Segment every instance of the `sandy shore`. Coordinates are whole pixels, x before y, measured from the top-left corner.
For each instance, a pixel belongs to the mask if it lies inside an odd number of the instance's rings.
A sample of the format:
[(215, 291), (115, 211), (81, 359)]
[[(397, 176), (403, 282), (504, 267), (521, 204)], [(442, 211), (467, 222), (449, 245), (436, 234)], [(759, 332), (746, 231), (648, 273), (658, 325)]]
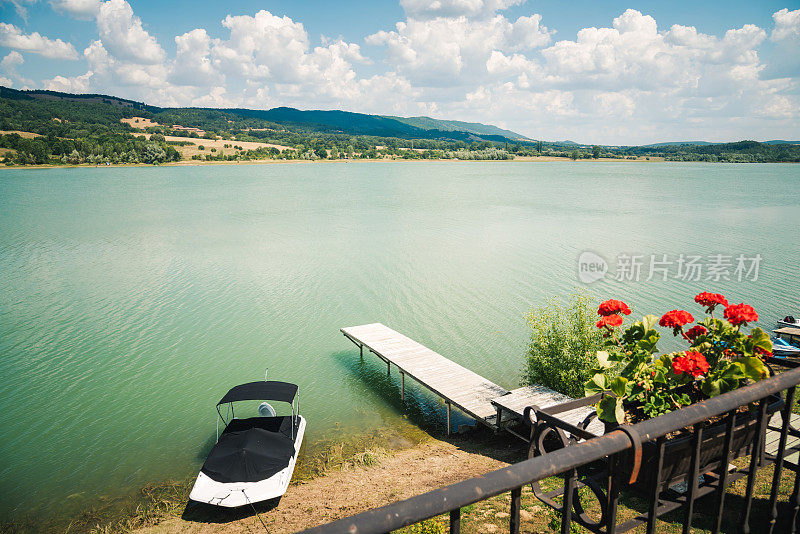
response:
[[(405, 450), (401, 450), (379, 458), (374, 466), (350, 467), (292, 485), (278, 504), (264, 503), (258, 510), (270, 533), (288, 533), (324, 523), (419, 494), (500, 468), (520, 459), (520, 444), (508, 436), (476, 438), (469, 434), (446, 441), (431, 439)], [(179, 517), (168, 517), (156, 525), (138, 529), (138, 533), (241, 533), (263, 530), (258, 518), (250, 508), (232, 512), (190, 503)]]

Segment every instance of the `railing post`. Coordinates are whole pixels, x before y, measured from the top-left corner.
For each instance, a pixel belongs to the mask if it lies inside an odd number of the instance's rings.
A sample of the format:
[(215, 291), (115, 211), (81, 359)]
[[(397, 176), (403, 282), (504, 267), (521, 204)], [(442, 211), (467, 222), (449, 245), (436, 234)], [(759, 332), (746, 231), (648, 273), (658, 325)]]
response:
[(695, 496), (697, 492), (699, 473), (700, 449), (702, 442), (703, 427), (702, 423), (693, 426), (694, 433), (692, 441), (692, 456), (690, 462), (689, 479), (687, 483), (686, 504), (683, 529), (683, 534), (689, 534), (691, 526)]
[(724, 454), (720, 466), (718, 486), (717, 490), (718, 494), (717, 507), (714, 525), (712, 532), (714, 534), (719, 534), (721, 527), (726, 487), (732, 452), (732, 445), (737, 409), (728, 412), (726, 419), (726, 431), (724, 445)]
[(577, 474), (577, 470), (573, 469), (565, 473), (564, 492), (563, 496), (562, 515), (561, 534), (570, 534), (573, 502), (573, 496)]
[(461, 512), (459, 507), (457, 509), (450, 511), (450, 534), (460, 534), (460, 520)]
[(775, 461), (774, 472), (769, 504), (770, 515), (769, 534), (773, 532), (778, 514), (777, 507), (777, 498), (784, 458), (786, 443), (788, 435), (793, 403), (794, 402), (795, 388), (793, 387), (787, 391), (786, 403), (782, 415), (782, 423), (779, 444)]
[(620, 490), (620, 485), (618, 481), (619, 454), (608, 458), (609, 471), (608, 484), (607, 507), (607, 523), (606, 534), (614, 534), (616, 531), (616, 521), (618, 502)]
[(800, 469), (795, 470), (795, 479), (792, 493), (790, 499), (791, 506), (792, 504), (790, 522), (791, 528), (790, 532), (793, 534), (797, 531), (800, 518), (798, 514), (798, 509), (800, 509)]
[(647, 534), (655, 534), (655, 527), (658, 514), (658, 510), (661, 485), (661, 477), (662, 473), (666, 438), (662, 437), (657, 440), (657, 462), (654, 482), (651, 491), (651, 500), (648, 512), (647, 530)]
[(761, 399), (759, 406), (759, 416), (756, 436), (752, 444), (751, 457), (747, 482), (747, 487), (745, 497), (745, 508), (742, 520), (742, 530), (744, 534), (750, 534), (750, 529), (749, 522), (756, 472), (761, 453), (762, 441), (762, 434), (764, 434), (766, 429), (766, 414), (768, 402), (768, 398), (766, 397)]
[(520, 518), (521, 496), (521, 487), (511, 491), (510, 527), (510, 534), (519, 534), (520, 530)]

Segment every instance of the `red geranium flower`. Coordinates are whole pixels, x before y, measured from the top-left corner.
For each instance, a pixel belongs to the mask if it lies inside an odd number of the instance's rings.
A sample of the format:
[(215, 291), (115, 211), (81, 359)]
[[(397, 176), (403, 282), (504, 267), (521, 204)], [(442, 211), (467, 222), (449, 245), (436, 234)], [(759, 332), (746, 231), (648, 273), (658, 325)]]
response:
[(755, 311), (752, 306), (741, 303), (738, 305), (732, 305), (725, 307), (724, 316), (733, 326), (745, 325), (749, 322), (753, 322), (758, 321), (758, 315)]
[(602, 316), (608, 316), (616, 314), (630, 315), (631, 311), (625, 303), (619, 300), (610, 299), (601, 303), (598, 309), (598, 314)]
[(695, 296), (695, 301), (705, 307), (707, 313), (712, 314), (717, 305), (728, 306), (728, 300), (722, 295), (717, 293), (703, 292)]
[(694, 321), (693, 315), (683, 310), (672, 310), (663, 315), (658, 324), (663, 327), (669, 327), (673, 328), (673, 333), (677, 336), (679, 332), (681, 332), (683, 326)]
[(764, 359), (769, 358), (773, 356), (773, 353), (764, 349), (760, 347), (755, 347), (755, 352), (760, 358)]
[(688, 340), (693, 341), (698, 337), (707, 333), (707, 329), (701, 325), (697, 325), (687, 330), (684, 334), (684, 338)]
[(702, 353), (695, 351), (685, 351), (684, 355), (675, 357), (672, 363), (673, 371), (677, 374), (685, 373), (690, 374), (695, 378), (696, 378), (707, 373), (709, 369), (709, 365)]
[(614, 315), (605, 316), (600, 319), (595, 325), (599, 328), (607, 328), (610, 330), (614, 327), (620, 326), (623, 322), (623, 318), (619, 315), (614, 314)]

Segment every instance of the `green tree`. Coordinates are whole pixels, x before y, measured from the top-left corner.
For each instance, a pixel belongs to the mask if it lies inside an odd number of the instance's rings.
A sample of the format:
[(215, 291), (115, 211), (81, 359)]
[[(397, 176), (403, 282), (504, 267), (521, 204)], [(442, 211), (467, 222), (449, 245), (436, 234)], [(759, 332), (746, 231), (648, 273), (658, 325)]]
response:
[(566, 304), (555, 298), (550, 299), (546, 305), (534, 308), (527, 314), (527, 321), (532, 333), (527, 355), (527, 360), (522, 379), (523, 383), (530, 385), (542, 385), (569, 396), (578, 398), (584, 396), (584, 383), (593, 376), (592, 370), (596, 363), (596, 353), (602, 346), (602, 334), (595, 325), (596, 311), (592, 304), (592, 300), (586, 293), (580, 292), (572, 295)]

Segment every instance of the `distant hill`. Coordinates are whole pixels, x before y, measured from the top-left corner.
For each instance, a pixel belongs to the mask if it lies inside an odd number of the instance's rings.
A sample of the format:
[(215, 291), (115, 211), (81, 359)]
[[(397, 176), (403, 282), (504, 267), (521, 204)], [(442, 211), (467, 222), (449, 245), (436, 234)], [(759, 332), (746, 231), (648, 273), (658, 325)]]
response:
[(44, 100), (94, 104), (108, 104), (112, 106), (173, 115), (189, 116), (197, 120), (210, 117), (218, 119), (224, 114), (267, 121), (272, 123), (289, 125), (312, 131), (411, 139), (439, 139), (469, 142), (490, 141), (494, 142), (525, 141), (529, 140), (517, 133), (486, 124), (439, 120), (426, 117), (415, 117), (409, 118), (375, 115), (335, 110), (303, 110), (287, 107), (280, 107), (267, 110), (257, 110), (238, 108), (162, 108), (126, 99), (101, 94), (73, 94), (42, 90), (17, 90), (0, 86), (0, 98), (19, 100)]
[[(655, 143), (641, 146), (648, 147), (660, 147), (683, 146), (700, 146), (719, 145), (725, 143), (719, 143), (704, 141), (682, 141), (678, 142), (667, 142)], [(800, 144), (800, 141), (771, 140), (769, 141), (763, 141), (762, 144), (775, 145), (787, 144), (790, 145), (796, 145)]]
[(111, 105), (136, 109), (158, 109), (140, 102), (113, 96), (97, 94), (74, 94), (43, 90), (17, 90), (0, 86), (0, 98), (5, 98), (18, 100), (23, 99), (33, 99), (59, 101), (65, 101), (83, 103), (102, 103)]
[(666, 142), (654, 143), (646, 145), (641, 145), (647, 147), (657, 147), (680, 146), (700, 146), (711, 145), (715, 143), (704, 141), (682, 141), (678, 142)]
[(241, 116), (266, 120), (277, 123), (285, 123), (331, 133), (345, 133), (355, 135), (367, 135), (389, 137), (428, 139), (449, 139), (463, 141), (491, 141), (500, 142), (529, 140), (519, 134), (490, 125), (452, 121), (439, 120), (426, 117), (413, 117), (409, 118), (366, 114), (334, 110), (302, 110), (286, 107), (279, 107), (268, 110), (226, 109), (219, 110)]
[(394, 120), (419, 128), (427, 130), (452, 131), (456, 131), (467, 132), (479, 135), (489, 135), (505, 137), (509, 139), (530, 141), (532, 140), (515, 132), (490, 125), (479, 123), (467, 122), (451, 120), (442, 120), (424, 116), (410, 117), (388, 116), (383, 117)]

